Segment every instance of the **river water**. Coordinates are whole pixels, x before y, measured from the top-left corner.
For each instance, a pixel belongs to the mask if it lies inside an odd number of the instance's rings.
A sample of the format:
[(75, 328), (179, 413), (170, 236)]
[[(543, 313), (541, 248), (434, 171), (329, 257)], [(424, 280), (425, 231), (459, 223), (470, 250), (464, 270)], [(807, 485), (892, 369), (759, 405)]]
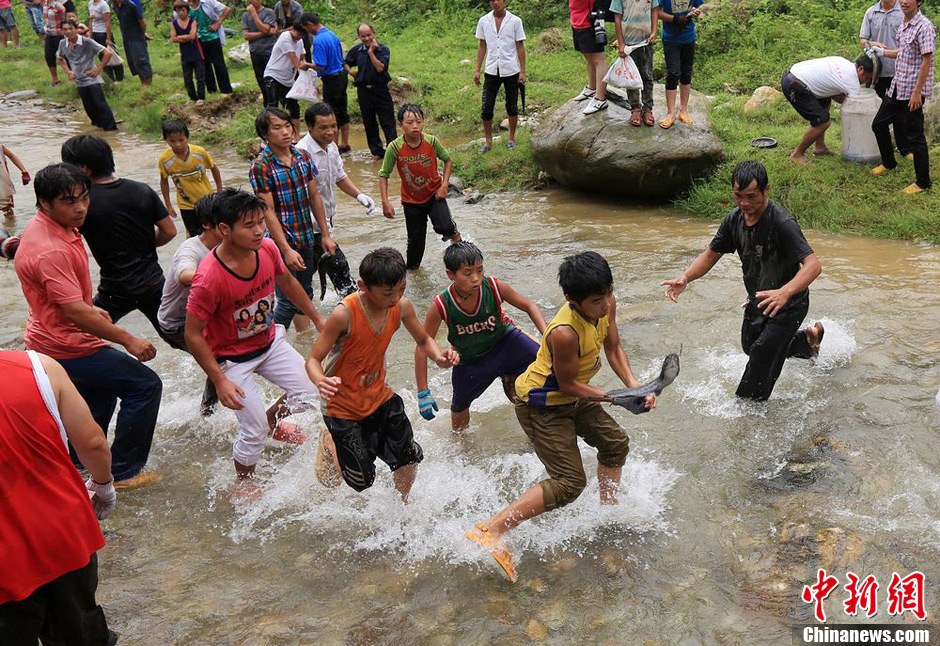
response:
[[(843, 613), (845, 572), (875, 576), (880, 584), (877, 620), (917, 622), (909, 612), (899, 619), (886, 614), (890, 574), (925, 573), (928, 622), (937, 624), (937, 583), (940, 579), (940, 456), (932, 399), (940, 381), (940, 249), (920, 244), (864, 239), (806, 231), (825, 269), (813, 287), (809, 320), (823, 320), (827, 333), (818, 362), (789, 361), (769, 403), (744, 403), (732, 395), (746, 360), (738, 345), (742, 288), (738, 259), (726, 258), (675, 305), (663, 297), (659, 281), (674, 276), (704, 247), (717, 225), (663, 210), (596, 200), (560, 189), (528, 194), (497, 195), (471, 206), (450, 200), (459, 228), (484, 250), (486, 269), (537, 301), (548, 320), (562, 300), (555, 276), (562, 256), (589, 248), (606, 256), (614, 272), (621, 337), (640, 378), (652, 378), (665, 354), (682, 349), (682, 373), (651, 414), (637, 416), (611, 409), (632, 438), (619, 506), (598, 507), (594, 452), (584, 446), (590, 484), (580, 500), (513, 532), (521, 578), (511, 585), (462, 534), (544, 474), (501, 391), (493, 387), (472, 407), (473, 427), (460, 438), (452, 434), (446, 412), (430, 423), (418, 417), (412, 369), (413, 342), (402, 330), (388, 355), (390, 385), (403, 396), (425, 455), (408, 507), (400, 503), (385, 468), (367, 493), (325, 488), (313, 478), (314, 441), (299, 447), (271, 444), (259, 465), (263, 496), (233, 507), (224, 494), (233, 477), (230, 455), (236, 420), (228, 410), (204, 421), (197, 413), (203, 375), (193, 360), (161, 343), (143, 317), (134, 313), (121, 324), (155, 341), (159, 354), (150, 364), (164, 379), (164, 395), (150, 466), (165, 477), (160, 484), (119, 495), (116, 512), (102, 524), (109, 544), (101, 551), (99, 601), (126, 644), (520, 644), (541, 640), (557, 644), (789, 644), (791, 626), (812, 621), (812, 607), (799, 599), (803, 588), (824, 567), (841, 581), (825, 605), (830, 621), (865, 621)], [(0, 117), (0, 138), (35, 171), (56, 159), (61, 140), (88, 127), (78, 117), (45, 114), (39, 107), (17, 106)], [(404, 249), (404, 222), (365, 215), (355, 202), (340, 196), (336, 236), (355, 268), (365, 252), (382, 244)], [(156, 162), (164, 144), (110, 133), (120, 175), (146, 181), (159, 191)], [(11, 264), (0, 262), (1, 341), (20, 336), (27, 311)], [(422, 316), (434, 293), (446, 285), (437, 242), (430, 239), (423, 269), (410, 275), (407, 293)], [(247, 163), (232, 152), (213, 150), (227, 185), (247, 186)], [(346, 166), (359, 188), (378, 198), (377, 164), (353, 157)], [(5, 226), (18, 232), (31, 215), (32, 190), (18, 193), (17, 218)], [(432, 366), (431, 384), (443, 409), (450, 399), (450, 376)], [(320, 422), (316, 413), (295, 416), (312, 435)], [(312, 334), (289, 335), (302, 354), (312, 346)], [(617, 388), (615, 376), (606, 366), (594, 383)], [(159, 250), (165, 268), (179, 239)]]

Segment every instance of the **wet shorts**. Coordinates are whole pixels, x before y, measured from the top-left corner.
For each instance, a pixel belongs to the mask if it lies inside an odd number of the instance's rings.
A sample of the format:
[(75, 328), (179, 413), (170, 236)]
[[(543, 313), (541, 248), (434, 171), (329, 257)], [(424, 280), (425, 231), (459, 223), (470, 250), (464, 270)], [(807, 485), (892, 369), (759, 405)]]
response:
[(462, 363), (455, 365), (452, 372), (453, 394), (451, 409), (454, 413), (463, 411), (489, 387), (495, 379), (506, 376), (511, 377), (513, 382), (535, 359), (540, 345), (527, 334), (517, 328), (513, 328), (505, 334), (489, 352), (478, 360), (466, 364)]
[(423, 459), (423, 450), (414, 440), (411, 423), (405, 413), (402, 399), (396, 393), (367, 418), (360, 420), (347, 420), (324, 415), (324, 421), (334, 441), (343, 478), (349, 486), (360, 492), (372, 486), (375, 478), (375, 458), (380, 458), (393, 472), (406, 465), (420, 463)]
[(788, 71), (783, 76), (781, 82), (782, 91), (795, 110), (814, 127), (827, 123), (830, 119), (829, 110), (831, 99), (827, 98), (821, 99), (814, 96), (809, 90), (805, 84)]

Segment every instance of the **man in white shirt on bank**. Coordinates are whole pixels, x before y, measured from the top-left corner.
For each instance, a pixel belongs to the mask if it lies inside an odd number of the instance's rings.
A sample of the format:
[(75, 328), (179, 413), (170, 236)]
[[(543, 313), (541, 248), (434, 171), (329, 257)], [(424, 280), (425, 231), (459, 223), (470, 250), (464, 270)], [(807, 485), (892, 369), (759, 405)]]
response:
[(790, 157), (794, 162), (805, 163), (809, 161), (805, 154), (810, 145), (814, 145), (814, 154), (818, 156), (834, 154), (825, 144), (825, 133), (831, 123), (829, 109), (832, 99), (841, 104), (847, 97), (859, 94), (861, 85), (872, 79), (873, 63), (866, 55), (862, 55), (854, 63), (844, 58), (835, 56), (813, 59), (794, 64), (783, 76), (781, 82), (783, 93), (797, 112), (811, 124)]
[(489, 4), (492, 10), (479, 19), (476, 30), (476, 37), (479, 41), (474, 81), (479, 87), (481, 70), (485, 59), (481, 117), (484, 126), (485, 142), (479, 151), (486, 152), (492, 148), (492, 125), (496, 100), (501, 84), (505, 90), (505, 104), (509, 125), (507, 148), (515, 148), (515, 133), (518, 121), (518, 98), (520, 85), (524, 85), (526, 78), (526, 54), (524, 44), (526, 38), (521, 19), (505, 9), (506, 0), (490, 0)]

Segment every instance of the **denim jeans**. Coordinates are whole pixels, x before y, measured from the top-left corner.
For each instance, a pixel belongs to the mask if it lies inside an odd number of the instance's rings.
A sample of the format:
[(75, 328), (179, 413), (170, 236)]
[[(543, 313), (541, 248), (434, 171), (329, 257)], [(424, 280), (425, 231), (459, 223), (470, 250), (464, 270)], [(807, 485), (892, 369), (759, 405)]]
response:
[[(321, 235), (317, 233), (313, 247), (291, 247), (302, 256), (306, 268), (300, 271), (288, 270), (297, 279), (309, 298), (313, 300), (313, 278), (319, 271), (321, 284), (320, 301), (325, 297), (325, 275), (328, 275), (341, 299), (356, 290), (345, 255), (338, 246), (334, 256), (325, 256), (321, 244)], [(288, 329), (295, 315), (303, 314), (299, 307), (292, 303), (280, 289), (276, 287), (276, 304), (274, 310), (275, 322)]]
[(43, 16), (41, 7), (26, 6), (25, 9), (27, 17), (32, 28), (35, 33), (40, 36), (43, 36), (45, 32)]
[(118, 400), (122, 402), (118, 414), (114, 440), (111, 446), (112, 462), (112, 474), (115, 480), (124, 480), (137, 475), (146, 464), (150, 451), (162, 395), (162, 382), (155, 372), (128, 354), (108, 346), (86, 357), (71, 359), (58, 359), (89, 407), (95, 420), (106, 435)]

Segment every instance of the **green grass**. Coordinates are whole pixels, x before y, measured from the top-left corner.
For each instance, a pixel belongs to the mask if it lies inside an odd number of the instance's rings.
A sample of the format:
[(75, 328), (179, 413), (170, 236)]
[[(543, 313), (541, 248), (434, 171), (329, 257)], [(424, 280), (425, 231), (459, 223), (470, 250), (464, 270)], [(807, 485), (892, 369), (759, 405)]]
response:
[[(897, 173), (873, 179), (865, 167), (849, 164), (836, 157), (816, 159), (808, 166), (795, 166), (787, 158), (807, 126), (784, 100), (746, 116), (742, 105), (757, 85), (778, 86), (781, 73), (797, 60), (832, 54), (856, 57), (858, 25), (870, 0), (743, 0), (739, 5), (718, 0), (718, 7), (700, 22), (694, 88), (716, 97), (711, 107), (713, 126), (726, 148), (726, 163), (677, 202), (676, 207), (704, 218), (718, 219), (731, 207), (728, 180), (733, 165), (743, 159), (758, 158), (769, 168), (774, 196), (787, 206), (805, 226), (871, 236), (940, 242), (940, 195), (936, 191), (910, 198), (899, 193), (914, 178), (911, 163), (903, 161)], [(515, 151), (498, 145), (485, 155), (464, 144), (483, 135), (479, 121), (480, 91), (471, 81), (475, 62), (476, 43), (473, 37), (476, 20), (488, 8), (476, 0), (335, 0), (332, 7), (312, 5), (348, 47), (355, 43), (355, 26), (362, 18), (371, 21), (392, 51), (391, 75), (409, 79), (407, 99), (422, 104), (429, 119), (427, 130), (444, 138), (454, 153), (455, 173), (480, 191), (530, 189), (543, 184), (531, 159), (528, 131), (521, 127)], [(510, 9), (522, 16), (526, 26), (528, 59), (527, 106), (530, 115), (547, 114), (579, 90), (583, 84), (584, 60), (572, 50), (565, 4), (514, 0)], [(135, 78), (108, 90), (108, 99), (126, 129), (156, 138), (168, 104), (185, 102), (176, 46), (169, 43), (166, 22), (155, 23), (160, 9), (147, 10), (154, 40), (149, 44), (155, 72), (153, 87), (142, 91)], [(201, 144), (230, 147), (247, 157), (257, 145), (252, 121), (258, 110), (257, 90), (251, 68), (228, 63), (233, 82), (242, 84), (230, 106), (222, 106), (212, 97), (208, 112), (217, 121), (200, 129), (198, 115), (193, 127)], [(47, 101), (78, 103), (75, 88), (65, 84), (51, 89), (36, 37), (29, 33), (21, 3), (14, 4), (26, 49), (0, 51), (0, 92), (36, 88)], [(780, 142), (777, 149), (755, 150), (747, 144), (753, 136), (773, 136)], [(827, 135), (831, 148), (838, 151), (841, 133), (836, 122)], [(658, 45), (653, 71), (662, 74), (662, 48)], [(226, 24), (240, 30), (240, 7)], [(350, 90), (350, 113), (357, 118), (357, 105)], [(928, 0), (925, 12), (930, 16), (938, 13)], [(230, 39), (230, 47), (242, 40), (237, 36)]]

